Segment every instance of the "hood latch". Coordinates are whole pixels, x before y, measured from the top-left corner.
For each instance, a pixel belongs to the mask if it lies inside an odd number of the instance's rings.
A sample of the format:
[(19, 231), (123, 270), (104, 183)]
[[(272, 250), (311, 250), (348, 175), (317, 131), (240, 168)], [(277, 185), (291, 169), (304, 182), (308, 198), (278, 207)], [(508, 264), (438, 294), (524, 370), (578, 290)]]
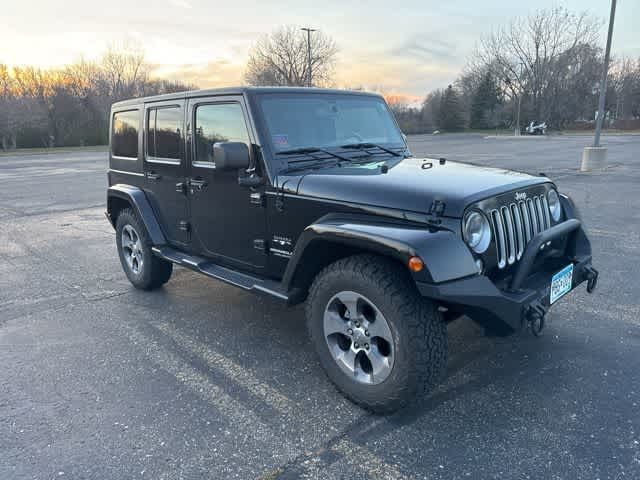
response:
[(430, 216), (439, 217), (443, 215), (444, 213), (445, 208), (446, 204), (443, 201), (439, 200), (434, 200), (431, 205), (429, 209), (428, 213)]
[(427, 219), (428, 223), (435, 225), (440, 225), (441, 221), (439, 217), (443, 216), (446, 204), (440, 200), (434, 200), (429, 208), (427, 215)]

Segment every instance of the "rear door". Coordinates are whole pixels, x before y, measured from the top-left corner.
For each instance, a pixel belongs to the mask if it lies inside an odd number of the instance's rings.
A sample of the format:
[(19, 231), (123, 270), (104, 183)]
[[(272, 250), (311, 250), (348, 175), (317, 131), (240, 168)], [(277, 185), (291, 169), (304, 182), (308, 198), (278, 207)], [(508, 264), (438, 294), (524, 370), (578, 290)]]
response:
[(184, 117), (184, 103), (182, 99), (153, 103), (145, 105), (144, 165), (145, 191), (169, 242), (185, 246), (189, 243), (188, 204), (184, 189), (185, 181)]

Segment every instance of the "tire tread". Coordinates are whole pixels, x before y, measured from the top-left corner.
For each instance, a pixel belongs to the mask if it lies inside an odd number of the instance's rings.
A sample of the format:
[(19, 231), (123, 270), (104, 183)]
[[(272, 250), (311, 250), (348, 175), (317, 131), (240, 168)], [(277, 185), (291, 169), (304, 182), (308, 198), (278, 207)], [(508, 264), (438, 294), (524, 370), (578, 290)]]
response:
[[(348, 391), (343, 391), (352, 401), (369, 410), (381, 413), (397, 410), (424, 397), (441, 379), (446, 366), (447, 349), (446, 326), (434, 303), (419, 295), (409, 275), (395, 262), (387, 258), (369, 254), (361, 254), (339, 260), (327, 266), (318, 274), (311, 287), (305, 308), (309, 332), (313, 336), (313, 330), (310, 324), (314, 320), (312, 311), (320, 290), (326, 281), (349, 272), (359, 276), (362, 281), (375, 283), (389, 299), (392, 306), (400, 314), (396, 317), (405, 324), (409, 334), (409, 349), (413, 358), (412, 367), (401, 372), (402, 376), (399, 387), (391, 392), (374, 400), (357, 398)], [(324, 338), (312, 338), (312, 342), (324, 342)]]

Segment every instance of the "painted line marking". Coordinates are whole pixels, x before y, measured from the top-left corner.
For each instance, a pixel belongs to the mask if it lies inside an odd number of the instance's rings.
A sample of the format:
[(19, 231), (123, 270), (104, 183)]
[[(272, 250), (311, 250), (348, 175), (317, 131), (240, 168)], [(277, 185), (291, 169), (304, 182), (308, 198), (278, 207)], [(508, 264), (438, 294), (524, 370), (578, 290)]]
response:
[(219, 371), (245, 388), (254, 395), (276, 410), (282, 413), (291, 413), (298, 409), (296, 404), (277, 390), (258, 379), (250, 370), (218, 352), (211, 346), (200, 341), (187, 334), (182, 333), (166, 322), (151, 322), (151, 325), (175, 341), (181, 347), (199, 356), (207, 365), (210, 369)]
[[(177, 355), (168, 352), (154, 340), (147, 337), (134, 327), (128, 325), (123, 328), (126, 329), (126, 335), (131, 342), (143, 349), (146, 356), (155, 364), (173, 376), (186, 387), (220, 412), (225, 419), (241, 433), (251, 432), (252, 437), (258, 441), (267, 445), (272, 445), (274, 436), (279, 434), (273, 431), (257, 417), (253, 411), (247, 408), (238, 401), (227, 394), (222, 389), (203, 374), (189, 365)], [(279, 453), (278, 458), (284, 458), (295, 456), (295, 449), (280, 435), (283, 449)]]
[[(291, 413), (299, 409), (294, 402), (272, 387), (260, 381), (251, 371), (216, 351), (210, 346), (190, 336), (179, 331), (167, 322), (157, 322), (151, 322), (152, 326), (169, 337), (179, 346), (200, 357), (210, 368), (218, 371), (236, 381), (242, 386), (276, 410), (283, 413)], [(342, 438), (328, 449), (337, 454), (353, 467), (361, 471), (374, 480), (408, 480), (412, 478), (403, 474), (397, 465), (386, 462), (365, 447), (346, 438)], [(220, 403), (223, 397), (221, 410), (230, 417), (240, 415), (243, 426), (250, 426), (255, 420), (251, 420), (247, 414), (238, 414), (236, 411), (238, 404), (224, 393), (201, 374), (191, 372), (183, 383), (192, 384), (191, 388), (197, 391), (198, 385), (203, 382), (210, 384), (207, 390), (213, 389), (206, 397), (211, 398), (210, 403)], [(318, 458), (317, 454), (307, 459), (309, 463), (303, 467), (306, 474), (315, 474), (317, 467), (324, 469), (328, 466), (313, 460)], [(160, 366), (173, 373), (165, 364)], [(146, 340), (147, 344), (152, 342), (157, 349), (155, 342)], [(182, 377), (176, 376), (182, 382)]]

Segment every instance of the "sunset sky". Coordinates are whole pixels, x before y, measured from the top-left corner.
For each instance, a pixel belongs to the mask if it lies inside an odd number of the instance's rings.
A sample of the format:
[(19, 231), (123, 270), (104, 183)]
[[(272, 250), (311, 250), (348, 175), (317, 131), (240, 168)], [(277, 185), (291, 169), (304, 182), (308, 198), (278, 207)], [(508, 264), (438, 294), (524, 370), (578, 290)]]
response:
[[(180, 79), (205, 87), (241, 85), (248, 49), (259, 36), (283, 24), (310, 25), (335, 38), (340, 50), (336, 70), (337, 86), (360, 86), (413, 96), (423, 96), (428, 90), (446, 85), (455, 79), (480, 36), (508, 22), (511, 17), (529, 14), (534, 8), (558, 6), (558, 1), (457, 0), (439, 1), (363, 1), (327, 0), (312, 2), (281, 0), (258, 1), (236, 0), (229, 2), (205, 0), (106, 1), (76, 0), (32, 0), (6, 2), (0, 14), (0, 62), (12, 65), (33, 64), (44, 67), (56, 66), (75, 61), (80, 57), (97, 58), (109, 43), (127, 41), (140, 44), (156, 74)], [(640, 0), (619, 0), (613, 48), (614, 54), (640, 57)], [(608, 20), (609, 0), (571, 0), (560, 3), (573, 11), (586, 10)], [(603, 24), (602, 46), (607, 29)]]

